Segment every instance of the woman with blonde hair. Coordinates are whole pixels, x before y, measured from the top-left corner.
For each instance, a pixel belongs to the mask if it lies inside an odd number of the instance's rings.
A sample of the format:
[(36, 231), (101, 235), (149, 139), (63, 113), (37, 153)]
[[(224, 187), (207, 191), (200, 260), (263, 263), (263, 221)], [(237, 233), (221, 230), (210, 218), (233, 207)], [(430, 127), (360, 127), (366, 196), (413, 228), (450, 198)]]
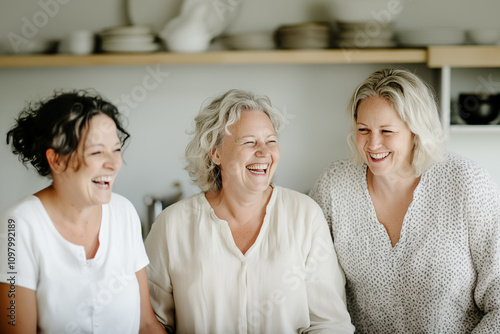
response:
[(352, 128), (349, 138), (354, 150), (354, 158), (333, 163), (319, 179), (310, 194), (321, 206), (330, 225), (336, 251), (346, 276), (347, 306), (357, 333), (495, 333), (500, 327), (500, 191), (485, 170), (476, 163), (454, 153), (445, 153), (443, 139), (436, 102), (431, 90), (420, 78), (408, 71), (397, 69), (383, 69), (373, 73), (356, 89), (352, 97), (349, 110)]

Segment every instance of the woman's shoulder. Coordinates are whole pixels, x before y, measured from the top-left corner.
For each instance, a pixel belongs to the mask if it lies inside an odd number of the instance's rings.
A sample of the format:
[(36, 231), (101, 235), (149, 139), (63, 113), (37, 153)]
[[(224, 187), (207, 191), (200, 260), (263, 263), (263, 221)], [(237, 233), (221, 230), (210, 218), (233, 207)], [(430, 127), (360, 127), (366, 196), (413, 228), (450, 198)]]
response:
[(135, 207), (130, 200), (122, 195), (116, 193), (112, 193), (111, 199), (107, 206), (112, 216), (120, 217), (119, 222), (124, 220), (129, 221), (134, 221), (139, 219), (137, 211)]
[[(52, 233), (51, 222), (39, 198), (33, 195), (29, 195), (19, 200), (0, 212), (0, 235), (7, 236), (6, 230), (14, 229), (18, 240), (18, 244), (31, 245), (30, 247), (34, 247), (35, 243), (32, 241), (38, 238), (41, 234), (48, 233)], [(2, 243), (0, 239), (0, 244)]]
[(462, 180), (478, 178), (487, 177), (489, 178), (489, 174), (483, 166), (479, 163), (473, 160), (453, 152), (447, 152), (443, 161), (434, 164), (429, 170), (433, 174), (439, 174), (445, 178), (449, 178), (458, 180)]
[[(14, 203), (9, 206), (0, 213), (1, 216), (7, 218), (5, 219), (21, 218), (33, 216), (39, 217), (43, 207), (40, 201), (36, 196), (32, 195), (28, 195)], [(27, 219), (28, 222), (33, 220)]]
[(357, 164), (354, 160), (350, 159), (343, 159), (335, 161), (328, 166), (324, 171), (322, 175), (322, 178), (334, 179), (338, 180), (349, 179), (356, 179), (362, 175), (366, 172), (366, 166)]
[(363, 167), (355, 162), (353, 159), (341, 159), (333, 162), (330, 165), (327, 169), (327, 171), (336, 170), (342, 171), (344, 170), (348, 170), (357, 171), (362, 170)]
[(190, 233), (187, 232), (195, 228), (208, 219), (211, 208), (206, 199), (203, 192), (201, 192), (182, 199), (168, 206), (157, 216), (152, 225), (150, 234), (155, 232), (159, 235), (168, 235), (174, 238), (177, 236), (184, 236)]
[(366, 165), (361, 165), (350, 159), (345, 159), (333, 162), (320, 176), (315, 183), (313, 188), (310, 194), (313, 198), (317, 199), (318, 196), (322, 196), (326, 193), (335, 193), (342, 197), (347, 193), (359, 190), (363, 188), (366, 172)]
[(125, 197), (122, 195), (113, 192), (109, 204), (110, 206), (129, 207), (133, 207), (133, 205), (130, 200)]
[(276, 196), (278, 200), (283, 201), (286, 203), (291, 203), (289, 202), (298, 203), (307, 203), (310, 201), (314, 202), (309, 196), (299, 191), (288, 188), (278, 186), (274, 186), (274, 191), (276, 192)]
[(312, 198), (306, 194), (292, 189), (281, 187), (275, 186), (276, 196), (275, 203), (279, 204), (274, 206), (280, 206), (284, 208), (289, 212), (293, 212), (294, 209), (297, 212), (304, 212), (315, 213), (315, 211), (322, 212), (320, 207), (318, 203)]
[(156, 221), (172, 221), (172, 218), (184, 216), (191, 215), (196, 212), (198, 212), (204, 207), (208, 208), (209, 204), (206, 200), (203, 192), (198, 193), (182, 199), (166, 207), (157, 217)]
[(449, 151), (445, 156), (445, 159), (432, 165), (427, 172), (427, 183), (431, 182), (438, 183), (442, 187), (454, 187), (454, 189), (467, 192), (471, 192), (484, 191), (488, 189), (494, 192), (498, 192), (498, 186), (492, 178), (488, 171), (479, 163), (471, 159)]

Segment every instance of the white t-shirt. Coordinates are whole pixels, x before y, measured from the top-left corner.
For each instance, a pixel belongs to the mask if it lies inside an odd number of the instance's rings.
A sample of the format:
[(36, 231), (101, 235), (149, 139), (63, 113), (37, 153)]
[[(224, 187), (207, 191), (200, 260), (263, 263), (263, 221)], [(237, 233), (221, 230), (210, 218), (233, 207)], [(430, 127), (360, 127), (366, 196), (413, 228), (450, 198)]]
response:
[(475, 333), (500, 333), (500, 190), (484, 169), (475, 162), (450, 153), (445, 161), (434, 164), (422, 174), (420, 181), (413, 193), (413, 200), (405, 215), (398, 243), (393, 248), (385, 227), (378, 220), (366, 183), (367, 166), (360, 167), (348, 160), (336, 161), (320, 178), (310, 194), (321, 206), (331, 227), (338, 257), (346, 276), (347, 305), (357, 333)]
[(274, 187), (260, 232), (253, 246), (244, 255), (236, 246), (227, 222), (218, 219), (203, 192), (166, 208), (154, 223), (146, 241), (146, 247), (150, 261), (148, 272), (152, 305), (159, 319), (171, 333), (175, 327), (177, 333), (291, 333), (312, 332), (335, 333), (354, 333), (345, 305), (344, 276), (339, 266), (325, 219), (318, 205), (306, 195), (279, 187)]
[[(136, 273), (149, 263), (142, 240), (140, 220), (132, 204), (122, 196), (113, 193), (110, 203), (102, 206), (102, 219), (99, 234), (100, 245), (94, 259), (87, 260), (83, 246), (73, 244), (62, 237), (53, 224), (38, 197), (30, 195), (0, 214), (0, 281), (9, 284), (14, 276), (15, 285), (31, 289), (36, 291), (38, 315), (38, 325), (42, 333), (138, 333), (140, 322), (140, 297)], [(13, 252), (9, 247), (9, 240), (15, 244)]]

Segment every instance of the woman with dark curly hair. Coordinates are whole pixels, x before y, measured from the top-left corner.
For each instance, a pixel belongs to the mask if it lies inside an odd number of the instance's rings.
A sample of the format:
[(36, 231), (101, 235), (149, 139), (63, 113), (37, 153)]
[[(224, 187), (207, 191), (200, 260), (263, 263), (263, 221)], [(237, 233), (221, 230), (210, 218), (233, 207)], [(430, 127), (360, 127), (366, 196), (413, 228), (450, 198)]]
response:
[(122, 163), (121, 148), (130, 135), (122, 126), (117, 108), (96, 94), (86, 91), (74, 91), (57, 94), (48, 100), (31, 105), (21, 112), (14, 127), (7, 134), (7, 144), (11, 143), (13, 151), (25, 165), (29, 162), (40, 175), (51, 178), (53, 184), (21, 200), (0, 214), (0, 305), (1, 310), (0, 332), (5, 333), (111, 333), (164, 332), (151, 309), (145, 268), (148, 262), (141, 236), (140, 221), (132, 204), (123, 197), (112, 192), (112, 186)]

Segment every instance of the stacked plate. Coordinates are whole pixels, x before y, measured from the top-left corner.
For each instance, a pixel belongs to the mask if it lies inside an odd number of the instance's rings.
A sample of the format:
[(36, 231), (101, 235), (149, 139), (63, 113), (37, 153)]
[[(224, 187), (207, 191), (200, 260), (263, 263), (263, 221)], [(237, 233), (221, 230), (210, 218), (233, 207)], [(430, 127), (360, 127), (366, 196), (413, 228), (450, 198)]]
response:
[(276, 32), (276, 40), (279, 47), (286, 49), (323, 49), (328, 48), (331, 44), (331, 29), (329, 24), (309, 22), (310, 23), (305, 23), (293, 25), (285, 25), (278, 28)]
[(156, 36), (149, 26), (132, 25), (130, 26), (122, 26), (114, 27), (103, 30), (100, 34), (102, 41), (101, 47), (102, 51), (107, 52), (153, 52), (159, 50), (160, 46), (156, 41)]
[(402, 46), (413, 47), (425, 47), (431, 45), (451, 45), (464, 44), (466, 40), (466, 34), (465, 30), (449, 28), (422, 28), (420, 29), (410, 29), (399, 31), (397, 35), (399, 44)]
[(492, 45), (497, 44), (500, 40), (500, 29), (484, 28), (478, 28), (472, 29), (467, 31), (467, 34), (471, 42), (475, 44), (484, 45)]
[(366, 48), (389, 48), (397, 46), (394, 40), (395, 34), (391, 23), (382, 24), (374, 20), (369, 20), (371, 21), (347, 22), (341, 21), (337, 22), (338, 28), (338, 32), (336, 36), (335, 45), (340, 48), (355, 48), (359, 49)]
[(261, 32), (248, 32), (230, 35), (223, 36), (221, 39), (226, 47), (230, 49), (243, 50), (266, 50), (275, 48), (274, 32), (263, 31)]

